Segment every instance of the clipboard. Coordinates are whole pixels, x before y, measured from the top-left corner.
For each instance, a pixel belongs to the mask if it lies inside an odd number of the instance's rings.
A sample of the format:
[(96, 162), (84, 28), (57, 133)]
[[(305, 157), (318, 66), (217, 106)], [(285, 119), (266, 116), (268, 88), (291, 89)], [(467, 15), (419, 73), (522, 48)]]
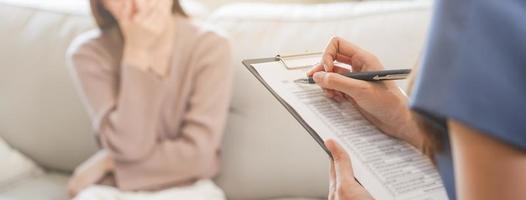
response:
[(306, 129), (309, 134), (332, 159), (332, 155), (326, 146), (325, 147), (324, 141), (312, 127), (299, 115), (297, 111), (275, 92), (269, 85), (261, 76), (257, 70), (252, 66), (255, 64), (267, 63), (272, 62), (281, 62), (284, 67), (289, 70), (294, 70), (312, 67), (312, 65), (306, 66), (292, 66), (289, 59), (294, 59), (298, 58), (321, 55), (321, 53), (305, 53), (307, 54), (302, 54), (288, 55), (284, 56), (278, 55), (274, 57), (254, 59), (243, 60), (242, 63), (265, 87), (286, 109), (302, 126), (302, 127)]
[[(390, 138), (386, 137), (381, 140), (388, 141), (387, 145), (392, 145), (401, 154), (394, 154), (382, 153), (383, 150), (378, 150), (379, 154), (377, 158), (372, 161), (367, 161), (359, 157), (360, 152), (370, 151), (367, 149), (350, 151), (349, 143), (344, 142), (341, 137), (336, 136), (336, 140), (346, 145), (346, 152), (358, 157), (358, 161), (353, 163), (353, 167), (355, 174), (355, 180), (370, 192), (373, 197), (377, 199), (423, 199), (438, 200), (447, 199), (447, 193), (439, 178), (438, 171), (432, 165), (430, 161), (426, 164), (421, 162), (428, 158), (421, 154), (411, 154), (412, 151), (419, 151), (405, 143), (393, 143), (389, 142)], [(307, 131), (311, 136), (328, 155), (332, 160), (332, 155), (324, 143), (322, 136), (327, 137), (335, 136), (324, 134), (327, 129), (316, 123), (316, 120), (323, 120), (316, 114), (303, 111), (301, 107), (293, 103), (299, 103), (285, 93), (289, 89), (296, 90), (292, 87), (287, 87), (283, 90), (278, 87), (275, 89), (270, 86), (281, 86), (283, 84), (275, 81), (284, 79), (271, 79), (274, 72), (283, 72), (290, 71), (293, 76), (283, 76), (286, 78), (298, 78), (301, 76), (298, 71), (291, 71), (312, 67), (312, 65), (306, 66), (305, 63), (298, 65), (292, 65), (290, 60), (312, 57), (320, 58), (315, 54), (300, 54), (289, 56), (278, 56), (266, 58), (243, 60), (242, 62), (245, 66), (287, 110)], [(407, 173), (404, 171), (409, 170), (415, 179), (428, 181), (422, 188), (417, 187), (412, 190), (404, 191), (404, 184), (411, 183), (412, 179), (396, 176), (396, 170), (400, 170), (400, 173)], [(378, 142), (378, 137), (374, 138), (375, 134), (382, 134), (376, 129), (369, 129), (374, 131), (368, 136), (354, 136), (364, 139), (372, 138)], [(374, 168), (377, 164), (381, 166), (392, 166), (394, 169), (383, 169), (386, 167)], [(409, 155), (416, 156), (415, 159), (405, 160), (404, 158)], [(407, 162), (409, 165), (396, 165), (401, 162)], [(375, 162), (380, 158), (384, 160), (378, 163)], [(403, 184), (398, 189), (396, 184)], [(290, 105), (286, 100), (292, 100)], [(278, 74), (277, 78), (284, 78)], [(414, 172), (414, 168), (421, 169)], [(280, 63), (284, 69), (280, 69)], [(271, 67), (268, 71), (265, 67)], [(316, 130), (321, 131), (319, 135)], [(287, 79), (288, 82), (293, 79)], [(427, 171), (433, 169), (435, 171)]]

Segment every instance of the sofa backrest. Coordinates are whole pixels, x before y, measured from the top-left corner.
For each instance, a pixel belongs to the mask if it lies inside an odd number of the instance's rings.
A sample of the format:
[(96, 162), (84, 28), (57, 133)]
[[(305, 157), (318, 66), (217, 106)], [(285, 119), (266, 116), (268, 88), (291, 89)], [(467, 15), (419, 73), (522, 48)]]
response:
[[(348, 39), (377, 54), (387, 67), (410, 67), (415, 64), (423, 43), (429, 18), (430, 3), (426, 1), (380, 2), (374, 1), (313, 5), (238, 4), (226, 6), (214, 12), (206, 21), (227, 31), (231, 36), (235, 52), (236, 72), (234, 94), (223, 146), (223, 167), (217, 182), (226, 192), (229, 199), (261, 199), (275, 197), (325, 197), (327, 190), (328, 157), (307, 133), (240, 63), (242, 59), (274, 56), (280, 54), (321, 51), (332, 36), (337, 35)], [(86, 12), (69, 12), (43, 10), (29, 6), (21, 7), (0, 2), (0, 130), (0, 136), (44, 167), (51, 170), (70, 171), (96, 150), (89, 121), (73, 86), (65, 62), (65, 52), (71, 40), (77, 35), (94, 27)]]
[(41, 165), (50, 169), (61, 170), (71, 170), (93, 152), (96, 148), (88, 120), (71, 80), (70, 76), (65, 64), (65, 54), (71, 40), (79, 34), (92, 28), (93, 24), (86, 14), (78, 14), (72, 10), (62, 12), (45, 10), (41, 8), (30, 7), (29, 5), (17, 6), (6, 3), (0, 3), (0, 95), (0, 134), (10, 145), (24, 153)]

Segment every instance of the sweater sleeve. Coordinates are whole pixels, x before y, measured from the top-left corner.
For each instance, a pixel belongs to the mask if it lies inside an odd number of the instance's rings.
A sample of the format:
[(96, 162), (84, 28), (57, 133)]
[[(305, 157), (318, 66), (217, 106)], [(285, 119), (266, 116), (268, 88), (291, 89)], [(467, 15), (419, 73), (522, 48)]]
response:
[[(202, 38), (192, 55), (191, 67), (197, 69), (193, 74), (193, 86), (187, 109), (184, 115), (181, 128), (177, 138), (169, 140), (161, 140), (145, 160), (135, 163), (116, 163), (118, 182), (120, 179), (120, 187), (127, 190), (146, 189), (158, 189), (168, 185), (172, 185), (205, 178), (210, 178), (216, 174), (218, 166), (218, 152), (227, 115), (230, 99), (232, 74), (230, 49), (227, 40), (216, 36)], [(141, 174), (141, 179), (133, 178), (135, 174)]]
[(215, 174), (217, 166), (218, 151), (228, 110), (232, 75), (229, 44), (224, 38), (213, 35), (202, 39), (193, 52), (190, 67), (194, 68), (192, 90), (188, 105), (188, 109), (184, 114), (181, 130), (177, 138), (168, 140), (159, 140), (156, 133), (157, 128), (160, 105), (160, 96), (157, 85), (159, 81), (156, 75), (139, 70), (133, 66), (121, 66), (120, 77), (117, 70), (103, 70), (112, 68), (100, 56), (90, 53), (98, 51), (80, 51), (72, 57), (78, 79), (94, 121), (99, 121), (98, 126), (102, 142), (115, 159), (115, 175), (118, 188), (125, 190), (151, 190), (195, 179), (208, 178)]
[(118, 162), (133, 162), (141, 160), (153, 151), (156, 141), (156, 113), (160, 106), (158, 85), (160, 82), (155, 75), (140, 70), (136, 67), (128, 66), (120, 66), (112, 61), (119, 58), (113, 58), (111, 53), (99, 43), (91, 40), (81, 45), (71, 54), (74, 76), (93, 123), (94, 129), (99, 135), (104, 147), (108, 149), (113, 157)]

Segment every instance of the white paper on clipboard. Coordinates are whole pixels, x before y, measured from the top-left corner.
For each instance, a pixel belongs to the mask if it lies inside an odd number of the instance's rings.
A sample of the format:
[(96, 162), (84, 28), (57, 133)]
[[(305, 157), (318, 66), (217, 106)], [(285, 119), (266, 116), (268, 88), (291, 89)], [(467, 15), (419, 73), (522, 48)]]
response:
[(428, 158), (410, 145), (397, 139), (387, 136), (379, 131), (360, 115), (350, 102), (338, 103), (326, 97), (318, 86), (295, 83), (294, 80), (305, 77), (305, 73), (309, 68), (298, 66), (304, 66), (315, 60), (319, 61), (320, 57), (311, 56), (311, 58), (302, 58), (292, 62), (285, 62), (293, 67), (285, 67), (283, 62), (279, 59), (272, 62), (255, 63), (250, 66), (258, 73), (254, 73), (273, 94), (283, 101), (301, 118), (302, 122), (307, 124), (324, 140), (331, 138), (341, 144), (352, 157), (354, 173), (356, 177), (367, 190), (377, 199), (416, 199), (439, 200), (448, 199), (439, 174)]

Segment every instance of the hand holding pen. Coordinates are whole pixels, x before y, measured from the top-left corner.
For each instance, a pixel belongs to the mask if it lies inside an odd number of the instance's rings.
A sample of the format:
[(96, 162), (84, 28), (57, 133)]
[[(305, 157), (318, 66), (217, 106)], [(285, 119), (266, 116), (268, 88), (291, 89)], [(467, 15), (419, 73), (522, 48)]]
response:
[[(334, 37), (329, 43), (324, 51), (320, 64), (313, 67), (306, 75), (312, 79), (303, 82), (315, 82), (323, 88), (328, 97), (330, 97), (338, 101), (344, 100), (345, 94), (350, 93), (352, 89), (354, 93), (360, 88), (365, 88), (382, 85), (383, 87), (390, 88), (398, 88), (395, 83), (392, 83), (391, 81), (372, 84), (368, 82), (357, 79), (346, 78), (344, 74), (357, 73), (385, 70), (383, 66), (377, 57), (371, 53), (351, 43), (341, 39), (342, 38)], [(341, 67), (334, 65), (335, 61), (347, 64), (351, 66), (351, 69)]]
[[(407, 98), (394, 81), (381, 81), (378, 79), (401, 78), (405, 78), (406, 75), (393, 75), (389, 77), (388, 74), (379, 74), (385, 69), (377, 57), (363, 49), (351, 43), (339, 38), (333, 38), (330, 42), (325, 50), (321, 64), (314, 67), (306, 74), (312, 79), (305, 79), (298, 82), (307, 82), (312, 81), (324, 89), (327, 96), (337, 101), (350, 101), (365, 118), (384, 133), (406, 141), (418, 148), (420, 148), (423, 142), (423, 134), (415, 123), (410, 112), (407, 108)], [(351, 168), (340, 169), (343, 173), (336, 174), (331, 172), (331, 176), (336, 176), (331, 183), (334, 187), (330, 187), (330, 199), (343, 199), (347, 196), (355, 196), (363, 194), (364, 190), (355, 190), (348, 187), (339, 187), (336, 185), (342, 185), (341, 180), (347, 180), (351, 182), (355, 182)], [(337, 166), (344, 165), (351, 160), (333, 159), (333, 165)], [(335, 61), (351, 65), (351, 69), (342, 68), (334, 65)], [(408, 74), (409, 70), (400, 71), (404, 74)], [(378, 80), (373, 80), (376, 76)], [(376, 75), (370, 76), (375, 73)]]
[[(314, 67), (306, 74), (318, 85), (323, 88), (327, 96), (337, 101), (350, 101), (361, 111), (362, 115), (382, 131), (387, 134), (407, 141), (415, 146), (419, 145), (420, 138), (410, 134), (416, 134), (417, 131), (412, 131), (414, 124), (407, 122), (412, 120), (411, 114), (407, 108), (408, 99), (401, 89), (398, 87), (394, 81), (380, 81), (382, 80), (404, 78), (409, 74), (410, 70), (384, 70), (383, 66), (375, 55), (347, 41), (337, 38), (333, 38), (330, 42), (325, 51), (320, 65)], [(334, 65), (335, 61), (351, 65), (351, 69), (344, 68)]]

